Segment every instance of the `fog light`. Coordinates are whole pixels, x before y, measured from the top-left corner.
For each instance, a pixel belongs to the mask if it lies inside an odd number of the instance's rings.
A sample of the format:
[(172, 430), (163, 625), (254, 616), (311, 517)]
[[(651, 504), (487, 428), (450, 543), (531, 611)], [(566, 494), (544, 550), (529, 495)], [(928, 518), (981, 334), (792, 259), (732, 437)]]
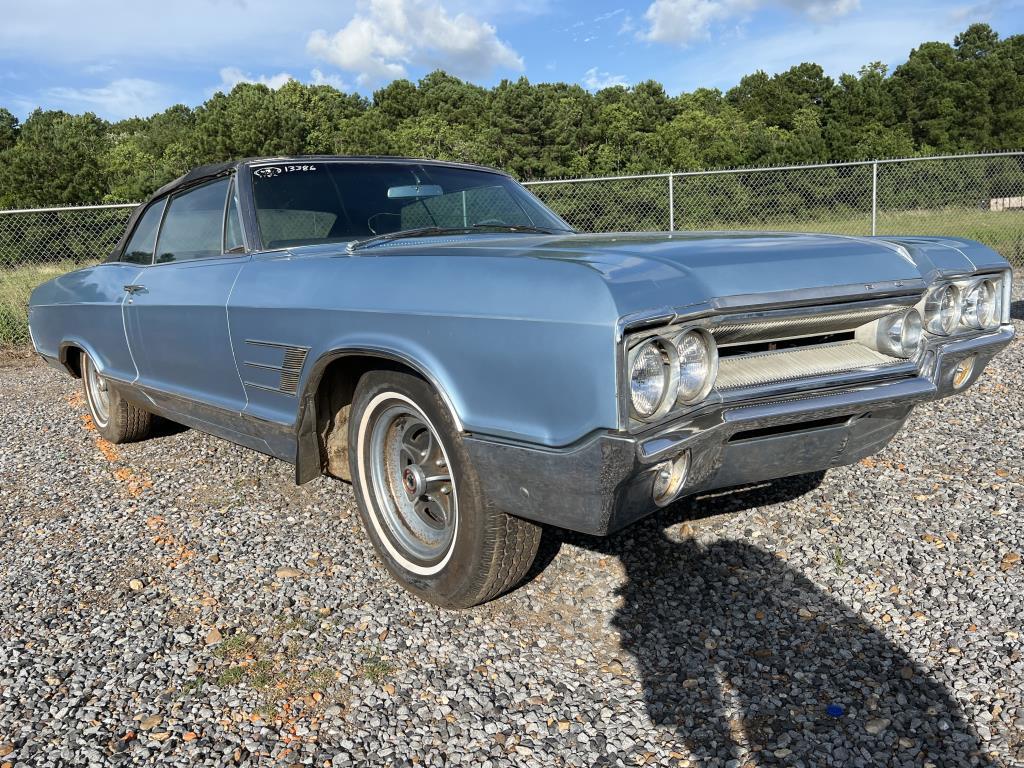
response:
[(655, 473), (652, 492), (654, 502), (659, 506), (665, 506), (676, 498), (682, 489), (687, 478), (690, 462), (690, 451), (685, 451), (675, 458), (656, 465), (653, 471)]
[(952, 384), (955, 389), (960, 389), (969, 381), (973, 372), (975, 366), (976, 356), (972, 355), (958, 362), (954, 369), (952, 379)]

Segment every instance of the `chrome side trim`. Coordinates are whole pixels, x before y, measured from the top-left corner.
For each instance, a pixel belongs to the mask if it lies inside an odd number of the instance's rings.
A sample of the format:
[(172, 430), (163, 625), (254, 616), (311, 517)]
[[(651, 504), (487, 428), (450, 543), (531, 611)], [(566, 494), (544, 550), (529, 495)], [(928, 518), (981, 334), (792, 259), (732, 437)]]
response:
[(280, 394), (283, 391), (279, 388), (243, 380), (243, 384), (247, 387), (251, 387)]
[(285, 349), (299, 349), (308, 352), (311, 347), (264, 340), (250, 339), (244, 339), (245, 343), (254, 345)]
[(252, 367), (277, 371), (281, 371), (284, 370), (283, 366), (271, 364), (255, 362), (251, 361), (243, 361), (243, 365)]

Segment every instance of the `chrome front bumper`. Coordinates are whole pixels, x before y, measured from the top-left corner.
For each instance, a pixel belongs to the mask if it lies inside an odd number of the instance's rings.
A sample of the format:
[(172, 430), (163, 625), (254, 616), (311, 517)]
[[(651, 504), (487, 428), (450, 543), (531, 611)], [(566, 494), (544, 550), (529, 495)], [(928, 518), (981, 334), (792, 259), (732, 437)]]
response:
[[(553, 450), (471, 436), (464, 439), (487, 494), (496, 506), (511, 514), (589, 534), (606, 535), (657, 510), (652, 498), (654, 470), (658, 463), (690, 450), (690, 475), (680, 496), (816, 471), (855, 462), (882, 449), (900, 429), (914, 405), (965, 391), (975, 382), (993, 356), (1013, 339), (1013, 327), (1008, 325), (986, 335), (938, 345), (926, 351), (914, 375), (731, 404), (725, 403), (659, 428), (655, 434), (631, 435), (619, 432), (600, 432), (569, 448)], [(952, 379), (958, 363), (975, 354), (974, 372), (960, 389), (953, 388)]]

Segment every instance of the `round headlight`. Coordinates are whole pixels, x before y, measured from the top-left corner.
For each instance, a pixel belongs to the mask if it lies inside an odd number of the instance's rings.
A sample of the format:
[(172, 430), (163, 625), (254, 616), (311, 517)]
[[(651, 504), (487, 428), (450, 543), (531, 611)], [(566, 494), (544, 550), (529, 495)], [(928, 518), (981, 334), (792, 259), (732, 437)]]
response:
[(918, 353), (922, 336), (922, 320), (919, 312), (915, 309), (910, 309), (905, 312), (890, 319), (884, 327), (882, 336), (879, 340), (883, 351), (894, 356), (906, 358), (912, 358)]
[(948, 335), (954, 332), (960, 321), (961, 305), (960, 289), (954, 284), (950, 283), (939, 287), (932, 291), (926, 302), (925, 311), (925, 322), (928, 332), (939, 335)]
[(630, 393), (632, 406), (636, 416), (645, 419), (657, 415), (672, 403), (674, 385), (677, 379), (675, 348), (660, 338), (656, 338), (644, 342), (633, 350), (630, 356)]
[(676, 339), (676, 349), (679, 361), (679, 375), (678, 400), (684, 404), (691, 404), (703, 399), (708, 393), (713, 385), (717, 372), (717, 350), (713, 338), (705, 331), (694, 329), (685, 332)]
[(965, 292), (962, 304), (962, 319), (964, 324), (975, 329), (988, 329), (998, 325), (998, 318), (997, 295), (994, 283), (990, 280), (984, 279), (975, 283)]

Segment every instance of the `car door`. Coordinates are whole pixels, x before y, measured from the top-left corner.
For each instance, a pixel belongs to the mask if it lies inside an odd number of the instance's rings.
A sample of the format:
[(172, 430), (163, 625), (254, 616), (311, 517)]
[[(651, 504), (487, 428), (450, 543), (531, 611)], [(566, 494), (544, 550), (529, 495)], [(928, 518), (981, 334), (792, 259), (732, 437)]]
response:
[[(232, 287), (247, 257), (240, 239), (232, 178), (223, 177), (190, 188), (169, 197), (156, 242), (154, 263), (139, 274), (123, 307), (129, 345), (138, 369), (137, 383), (162, 409), (216, 424), (232, 424), (231, 414), (243, 411), (247, 400), (235, 363), (230, 338), (226, 307)], [(233, 225), (225, 228), (226, 213), (235, 218)]]
[(125, 383), (131, 383), (137, 376), (137, 369), (130, 352), (122, 312), (123, 304), (127, 295), (125, 287), (133, 284), (143, 269), (152, 259), (156, 236), (165, 201), (161, 199), (150, 204), (137, 220), (124, 249), (116, 261), (110, 261), (64, 275), (56, 281), (61, 295), (68, 297), (59, 304), (54, 304), (51, 316), (60, 329), (52, 334), (63, 343), (76, 343), (86, 350), (104, 376)]

